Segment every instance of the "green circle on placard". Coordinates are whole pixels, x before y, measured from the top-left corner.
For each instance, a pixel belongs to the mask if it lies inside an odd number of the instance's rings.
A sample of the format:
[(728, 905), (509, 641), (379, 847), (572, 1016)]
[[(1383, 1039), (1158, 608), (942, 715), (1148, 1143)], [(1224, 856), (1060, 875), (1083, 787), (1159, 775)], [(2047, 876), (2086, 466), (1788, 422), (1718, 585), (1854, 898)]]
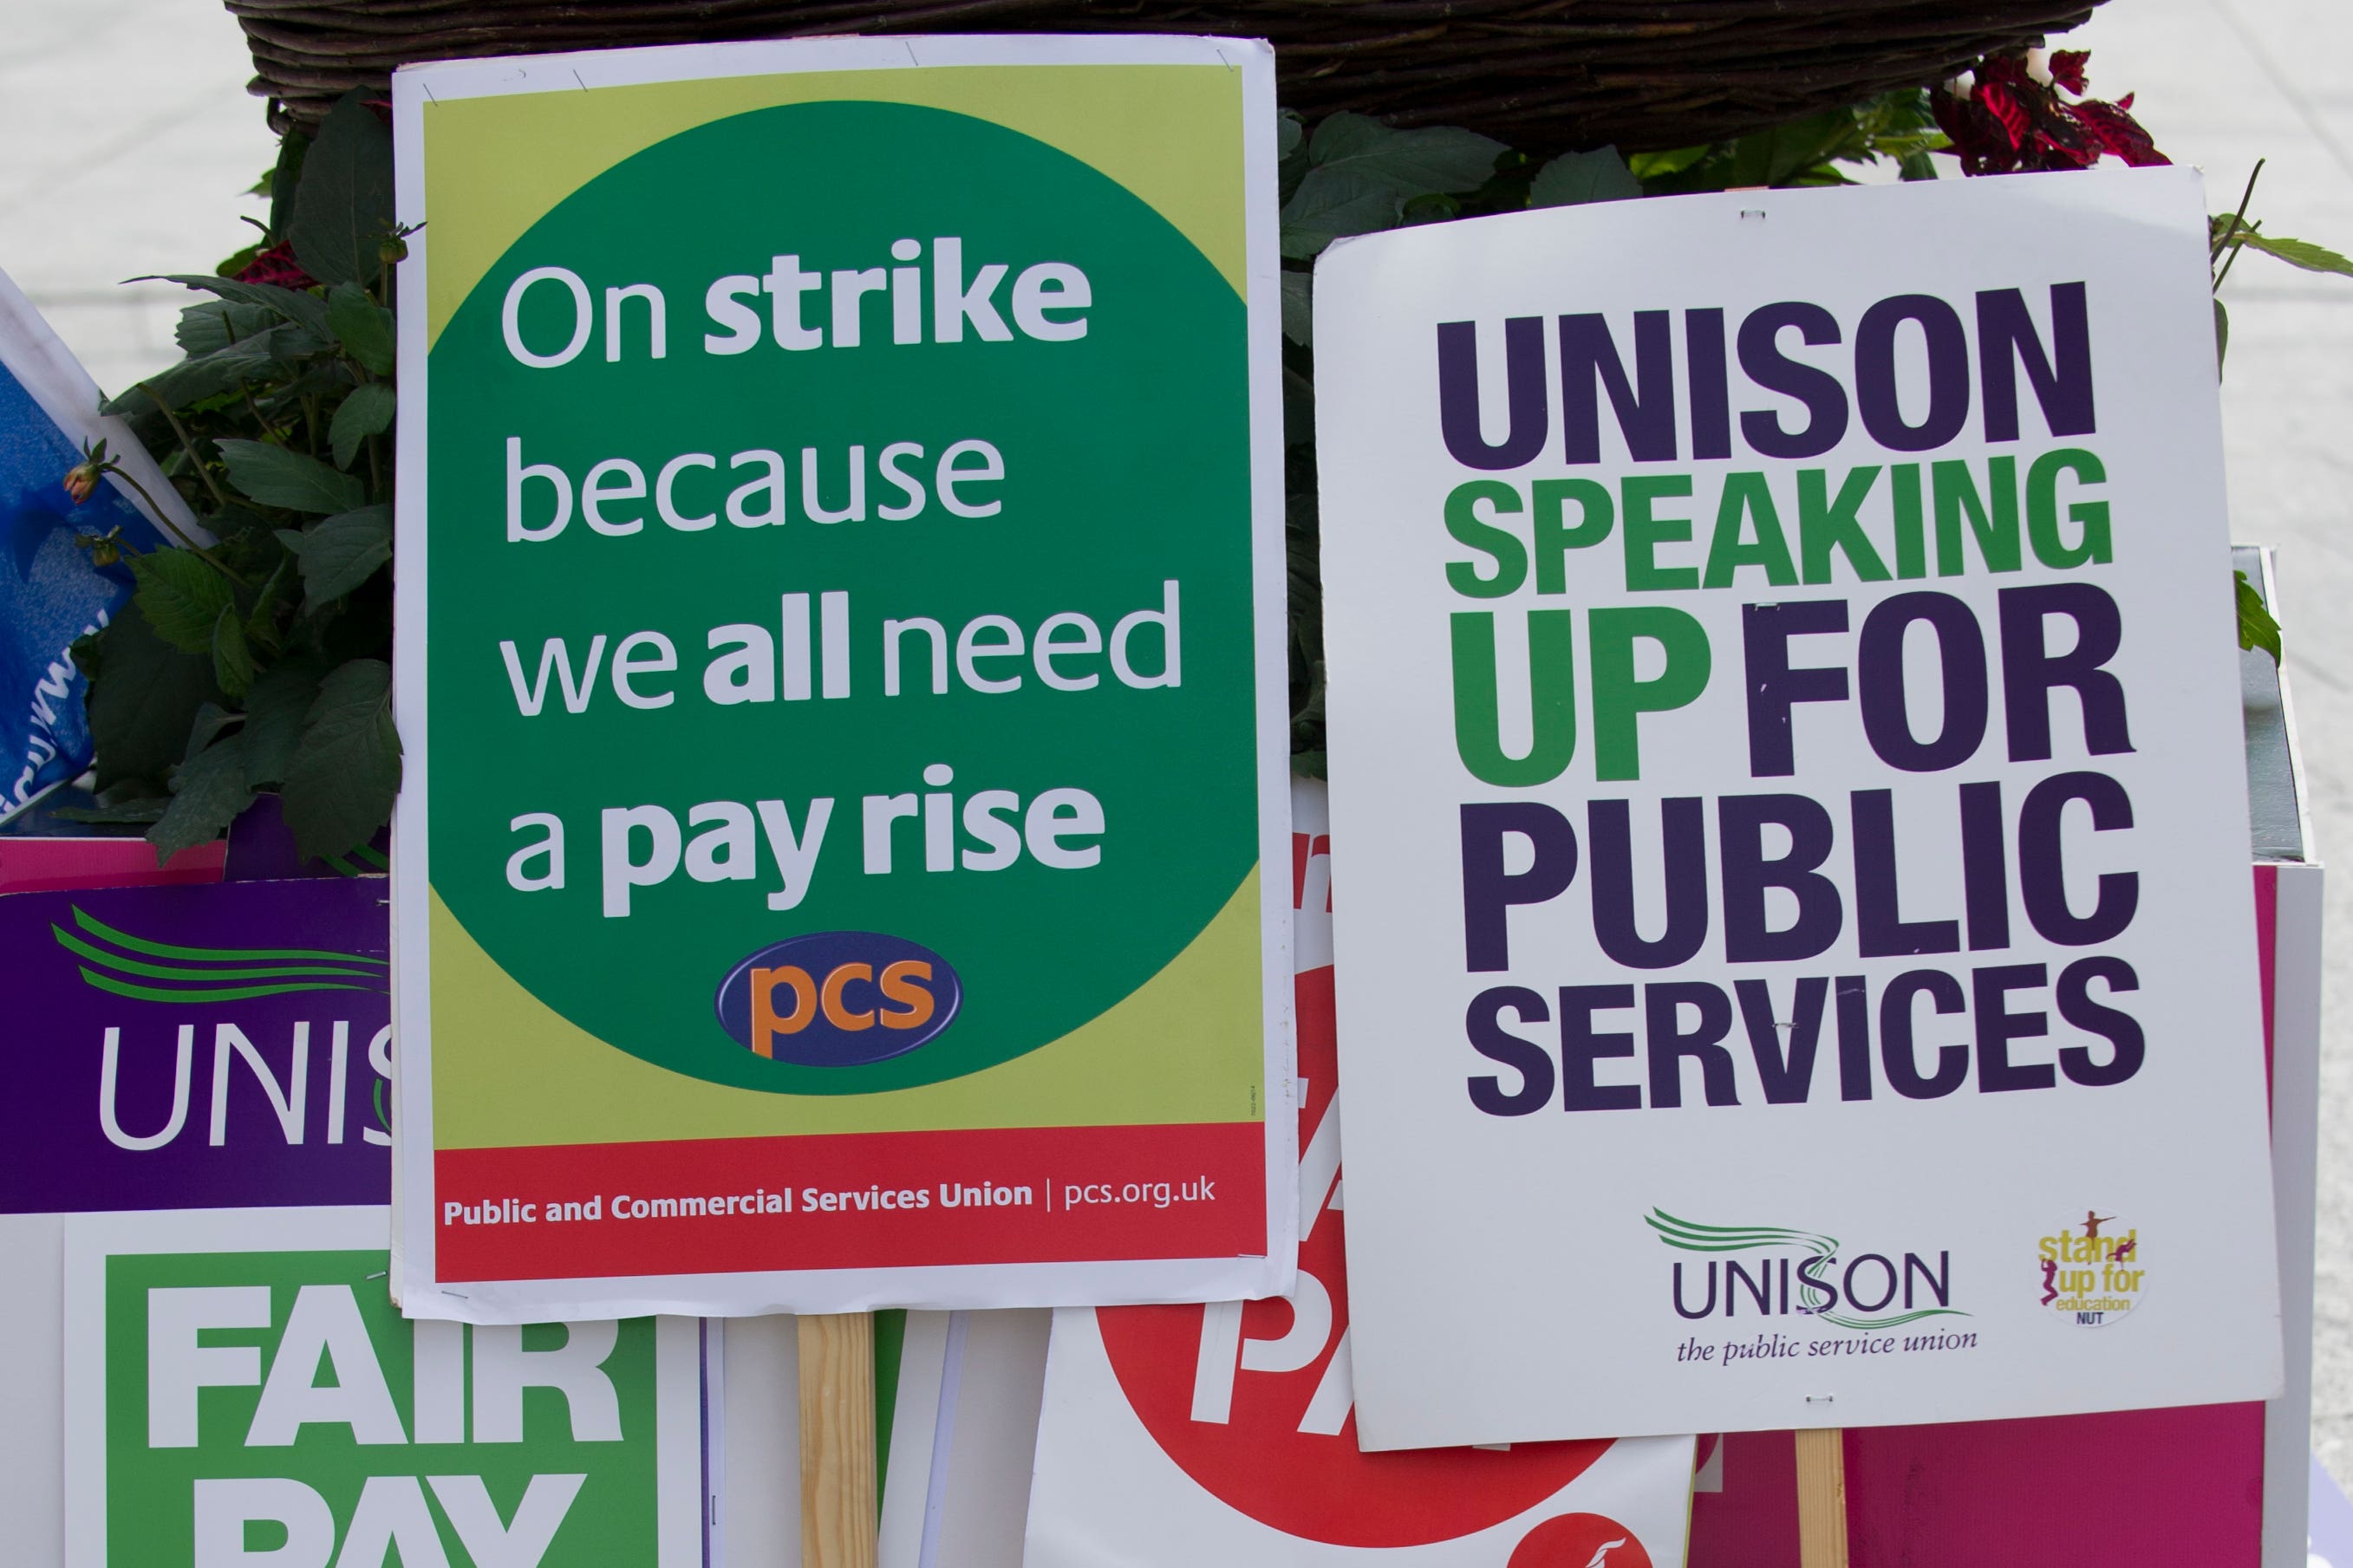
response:
[[(670, 138), (598, 175), (535, 224), (471, 291), (431, 352), (427, 638), (432, 883), (459, 923), (512, 979), (578, 1027), (648, 1062), (711, 1081), (787, 1094), (865, 1093), (955, 1079), (1034, 1050), (1106, 1011), (1173, 961), (1227, 904), (1257, 858), (1247, 371), (1243, 303), (1192, 242), (1133, 193), (1067, 153), (990, 122), (925, 107), (829, 101), (749, 111)], [(739, 960), (791, 936), (827, 931), (886, 932), (929, 947), (956, 970), (965, 996), (955, 1024), (917, 1051), (860, 1067), (805, 1067), (756, 1057), (721, 1028), (714, 993)], [(782, 800), (798, 834), (816, 796), (834, 803), (805, 900), (771, 911), (781, 879), (762, 831), (753, 878), (635, 887), (625, 918), (604, 913), (602, 813), (662, 805), (692, 844), (696, 805)], [(704, 694), (712, 628), (745, 625), (781, 634), (784, 595), (849, 594), (851, 695), (719, 704)], [(1053, 689), (1028, 657), (976, 660), (984, 679), (1021, 679), (1018, 690), (974, 690), (957, 658), (958, 634), (978, 616), (1008, 617), (1028, 645), (1050, 616), (1083, 615), (1105, 641), (1124, 616), (1163, 607), (1167, 581), (1177, 589), (1178, 685), (1129, 686), (1104, 655), (1058, 657), (1057, 674), (1098, 677), (1088, 690)], [(960, 238), (965, 287), (1002, 263), (992, 303), (1010, 328), (1015, 280), (1039, 261), (1077, 266), (1092, 289), (1082, 339), (933, 342), (933, 258), (939, 238)], [(965, 802), (977, 790), (1034, 796), (1062, 786), (1092, 793), (1106, 822), (1093, 867), (965, 869)], [(706, 292), (718, 278), (763, 276), (784, 256), (828, 280), (805, 306), (826, 347), (707, 353)], [(501, 313), (512, 281), (541, 267), (565, 267), (589, 287), (596, 321), (586, 350), (563, 366), (533, 369), (507, 351)], [(865, 295), (859, 348), (831, 343), (834, 274), (903, 266), (893, 242), (921, 244), (923, 342), (894, 343), (887, 294)], [(679, 470), (674, 510), (721, 519), (693, 532), (664, 525), (650, 497), (605, 505), (607, 521), (645, 520), (625, 538), (586, 527), (578, 491), (596, 462), (626, 458), (651, 481), (670, 458), (693, 452), (716, 461)], [(890, 874), (865, 871), (865, 798), (934, 793), (926, 767), (950, 766), (957, 868), (928, 872), (921, 817), (896, 823)], [(524, 464), (558, 467), (575, 491), (572, 521), (544, 542), (508, 540), (509, 440)], [(793, 504), (784, 525), (740, 528), (724, 518), (726, 494), (765, 470), (731, 463), (757, 449), (784, 457)], [(552, 672), (536, 718), (522, 714), (501, 643), (532, 685), (549, 639), (562, 639), (575, 671), (605, 637), (593, 693), (576, 713)], [(955, 516), (933, 490), (942, 454), (967, 439), (1002, 453), (1003, 481), (959, 487), (961, 500), (1003, 501), (996, 516)], [(522, 892), (508, 884), (508, 858), (542, 837), (510, 826), (528, 813), (559, 817), (566, 847), (564, 887)], [(517, 325), (534, 353), (561, 351), (575, 326), (569, 289), (553, 281), (525, 292)], [(611, 674), (616, 648), (640, 631), (668, 637), (679, 668), (631, 678), (654, 708), (625, 706)], [(866, 519), (819, 524), (801, 503), (804, 452), (814, 452), (824, 506), (847, 505), (851, 447), (864, 448)], [(884, 623), (923, 618), (943, 628), (948, 691), (935, 694), (929, 634), (902, 630), (899, 695), (885, 695)], [(667, 354), (651, 359), (647, 301), (619, 296), (622, 357), (607, 361), (607, 290), (650, 284), (662, 294)], [(881, 475), (881, 449), (900, 442), (923, 448), (896, 466), (923, 480), (927, 504), (913, 519), (882, 520), (909, 499)], [(1137, 675), (1158, 673), (1160, 636), (1143, 622), (1128, 647)], [(554, 515), (554, 486), (524, 482), (524, 518), (540, 526)]]

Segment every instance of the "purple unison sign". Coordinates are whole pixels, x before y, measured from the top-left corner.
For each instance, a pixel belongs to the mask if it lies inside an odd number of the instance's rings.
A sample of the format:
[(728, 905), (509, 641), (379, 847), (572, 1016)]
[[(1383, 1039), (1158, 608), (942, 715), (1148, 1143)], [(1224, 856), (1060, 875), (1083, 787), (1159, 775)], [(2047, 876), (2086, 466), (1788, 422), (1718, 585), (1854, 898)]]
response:
[(391, 1072), (385, 885), (381, 879), (326, 879), (27, 894), (0, 898), (0, 952), (7, 953), (13, 995), (0, 1045), (11, 1089), (0, 1103), (0, 1214), (385, 1203), (389, 1197)]

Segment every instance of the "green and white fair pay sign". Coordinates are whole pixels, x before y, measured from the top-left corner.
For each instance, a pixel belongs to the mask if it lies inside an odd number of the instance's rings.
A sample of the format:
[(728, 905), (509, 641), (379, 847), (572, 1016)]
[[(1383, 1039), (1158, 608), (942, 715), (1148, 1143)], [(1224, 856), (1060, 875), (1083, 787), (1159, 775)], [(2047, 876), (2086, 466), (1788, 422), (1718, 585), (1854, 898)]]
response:
[(122, 1564), (369, 1568), (396, 1560), (406, 1568), (597, 1568), (623, 1562), (652, 1568), (698, 1568), (703, 1562), (701, 1368), (697, 1324), (683, 1318), (476, 1327), (403, 1319), (385, 1294), (385, 1209), (373, 1207), (102, 1214), (72, 1218), (66, 1237), (66, 1563), (72, 1568)]
[(1282, 889), (1288, 836), (1271, 56), (1264, 45), (1213, 38), (821, 39), (436, 65), (399, 72), (394, 92), (404, 263), (396, 706), (407, 772), (396, 821), (402, 1303), (414, 1315), (470, 1318), (1230, 1298), (1282, 1289), (1293, 1268), (1292, 1118), (1268, 1110), (1291, 1068)]

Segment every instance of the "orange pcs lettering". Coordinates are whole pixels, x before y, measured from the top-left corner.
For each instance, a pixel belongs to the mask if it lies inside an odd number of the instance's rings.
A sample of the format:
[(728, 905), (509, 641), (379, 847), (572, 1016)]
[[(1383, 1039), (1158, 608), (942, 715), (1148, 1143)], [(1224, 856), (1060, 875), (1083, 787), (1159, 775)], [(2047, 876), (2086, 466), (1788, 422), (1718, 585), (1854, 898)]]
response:
[[(773, 1036), (797, 1034), (813, 1019), (818, 1004), (818, 988), (806, 970), (794, 964), (773, 968), (754, 968), (749, 978), (753, 1016), (751, 1049), (763, 1058), (773, 1058)], [(781, 986), (790, 986), (794, 999), (791, 1012), (780, 1017), (776, 1011), (776, 990)]]
[(882, 973), (879, 987), (886, 1000), (902, 1005), (904, 1011), (882, 1011), (881, 1020), (887, 1029), (911, 1029), (922, 1026), (934, 1016), (935, 999), (928, 985), (915, 983), (931, 981), (934, 969), (929, 963), (917, 960), (904, 960), (890, 964)]
[(871, 965), (863, 963), (849, 963), (837, 966), (828, 975), (822, 987), (822, 1005), (827, 1020), (836, 1027), (847, 1031), (863, 1030), (874, 1025), (873, 1012), (849, 1012), (843, 1002), (843, 989), (851, 981), (872, 981), (873, 971)]
[[(928, 984), (933, 978), (933, 965), (921, 960), (903, 960), (886, 966), (878, 981), (871, 964), (854, 962), (835, 965), (819, 984), (801, 966), (755, 967), (750, 971), (751, 1048), (761, 1057), (773, 1058), (775, 1037), (797, 1035), (822, 1012), (828, 1025), (849, 1033), (872, 1028), (878, 1021), (887, 1029), (904, 1030), (921, 1027), (934, 1017), (937, 1002)], [(860, 984), (872, 984), (892, 1007), (858, 1009), (849, 988)], [(790, 1009), (778, 1012), (778, 993), (790, 991)]]

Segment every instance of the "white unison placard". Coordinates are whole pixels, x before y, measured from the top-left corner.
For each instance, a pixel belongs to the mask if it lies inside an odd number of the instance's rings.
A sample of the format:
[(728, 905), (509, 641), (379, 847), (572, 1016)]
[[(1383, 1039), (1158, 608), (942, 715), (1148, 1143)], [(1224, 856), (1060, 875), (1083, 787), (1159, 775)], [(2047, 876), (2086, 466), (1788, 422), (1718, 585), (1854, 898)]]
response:
[(1345, 1082), (1357, 1412), (1367, 1448), (1673, 1432), (1952, 1421), (2260, 1398), (2280, 1387), (2281, 1346), (2203, 191), (2194, 173), (2167, 169), (1620, 202), (1410, 229), (1335, 246), (1318, 268), (1315, 334), (1335, 882), (1338, 1032)]

